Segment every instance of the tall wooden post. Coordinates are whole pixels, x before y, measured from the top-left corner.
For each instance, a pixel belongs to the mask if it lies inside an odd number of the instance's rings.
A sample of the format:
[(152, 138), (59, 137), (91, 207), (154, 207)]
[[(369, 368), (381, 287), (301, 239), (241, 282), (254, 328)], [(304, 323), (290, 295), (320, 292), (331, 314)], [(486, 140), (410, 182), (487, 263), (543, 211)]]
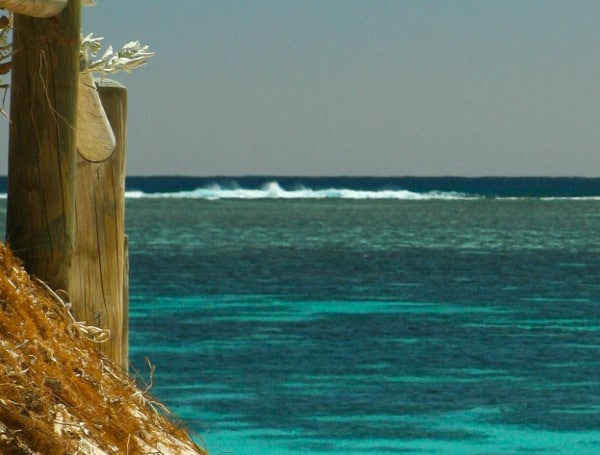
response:
[(73, 246), (77, 92), (79, 75), (79, 60), (81, 0), (71, 0), (58, 16), (44, 19), (15, 14), (13, 37), (14, 50), (11, 85), (11, 94), (7, 218), (6, 234), (9, 245), (24, 262), (26, 269), (56, 289), (70, 290), (70, 270)]
[(73, 304), (73, 311), (77, 318), (95, 326), (110, 329), (110, 340), (98, 347), (127, 372), (128, 366), (128, 327), (127, 302), (125, 298), (126, 249), (124, 231), (124, 206), (127, 92), (123, 86), (113, 81), (105, 80), (99, 82), (98, 92), (108, 119), (112, 127), (116, 142), (115, 149), (109, 157), (101, 161), (91, 161), (85, 150), (80, 150), (77, 159), (76, 192), (76, 228), (71, 295)]

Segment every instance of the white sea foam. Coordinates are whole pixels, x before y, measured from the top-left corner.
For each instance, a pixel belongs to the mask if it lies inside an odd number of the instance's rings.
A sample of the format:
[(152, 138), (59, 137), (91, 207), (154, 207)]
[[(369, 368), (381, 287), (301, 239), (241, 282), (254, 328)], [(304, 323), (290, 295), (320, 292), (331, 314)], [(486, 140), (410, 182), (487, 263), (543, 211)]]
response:
[(189, 191), (183, 191), (167, 193), (145, 193), (141, 191), (126, 191), (126, 198), (169, 198), (214, 200), (223, 199), (355, 199), (387, 199), (410, 200), (437, 200), (472, 199), (477, 197), (455, 192), (446, 192), (434, 191), (421, 193), (404, 190), (357, 190), (341, 188), (313, 189), (304, 187), (288, 190), (281, 187), (278, 182), (273, 181), (265, 184), (259, 189), (248, 189), (235, 186), (225, 187), (215, 184)]
[[(283, 189), (277, 182), (269, 182), (259, 189), (246, 189), (234, 186), (224, 188), (215, 184), (189, 191), (169, 192), (155, 192), (149, 193), (138, 190), (126, 191), (125, 195), (126, 199), (141, 199), (145, 198), (152, 199), (201, 199), (208, 200), (231, 199), (351, 199), (355, 200), (368, 199), (423, 200), (469, 200), (480, 199), (481, 196), (473, 195), (457, 192), (432, 191), (421, 193), (404, 190), (358, 190), (339, 188), (332, 188), (316, 190), (302, 187), (292, 190)], [(539, 200), (550, 201), (556, 200), (591, 201), (600, 201), (600, 196), (577, 196), (573, 197), (540, 197)], [(510, 197), (505, 196), (493, 198), (501, 200), (517, 200), (530, 198), (516, 196)], [(0, 200), (7, 200), (7, 194), (0, 192)]]
[(574, 197), (570, 197), (566, 198), (562, 197), (541, 197), (540, 199), (545, 201), (562, 200), (567, 199), (577, 201), (600, 201), (600, 196), (578, 196)]

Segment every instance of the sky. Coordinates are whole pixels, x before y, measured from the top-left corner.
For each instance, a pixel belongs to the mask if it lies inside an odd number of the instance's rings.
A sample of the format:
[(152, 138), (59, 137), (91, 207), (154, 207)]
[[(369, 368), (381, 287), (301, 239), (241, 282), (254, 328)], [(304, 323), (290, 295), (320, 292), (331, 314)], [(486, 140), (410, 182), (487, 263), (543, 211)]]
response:
[[(169, 2), (154, 0), (97, 0), (96, 6), (83, 9), (83, 34), (92, 32), (116, 48), (133, 39), (149, 45), (156, 54), (145, 67), (112, 77), (128, 87), (129, 101), (127, 175), (320, 175), (419, 176), (442, 175), (477, 176), (487, 175), (600, 176), (600, 1), (470, 0), (180, 0)], [(0, 148), (0, 174), (6, 174), (6, 147)], [(7, 144), (6, 121), (0, 139)]]

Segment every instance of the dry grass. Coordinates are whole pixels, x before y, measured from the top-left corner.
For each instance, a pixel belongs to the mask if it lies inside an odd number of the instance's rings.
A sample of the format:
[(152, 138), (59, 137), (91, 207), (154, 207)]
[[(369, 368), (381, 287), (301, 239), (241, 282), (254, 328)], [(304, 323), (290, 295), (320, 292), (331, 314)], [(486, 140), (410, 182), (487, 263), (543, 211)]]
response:
[(76, 323), (64, 302), (42, 284), (31, 279), (5, 245), (0, 244), (0, 453), (13, 454), (140, 454), (144, 453), (185, 454), (205, 454), (191, 440), (184, 430), (167, 419), (161, 407), (127, 375), (123, 374), (98, 351), (93, 339), (99, 335), (93, 328)]

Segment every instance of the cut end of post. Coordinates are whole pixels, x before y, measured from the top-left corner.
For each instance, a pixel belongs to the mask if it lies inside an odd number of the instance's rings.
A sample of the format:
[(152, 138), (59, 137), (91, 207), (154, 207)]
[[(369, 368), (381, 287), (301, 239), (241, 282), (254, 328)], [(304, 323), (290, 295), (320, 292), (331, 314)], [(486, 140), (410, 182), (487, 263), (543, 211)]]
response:
[(95, 84), (99, 87), (107, 87), (120, 88), (125, 89), (126, 87), (122, 84), (112, 79), (102, 78), (94, 78)]
[(68, 0), (0, 0), (0, 8), (7, 9), (15, 13), (33, 17), (46, 18), (54, 16), (60, 13), (64, 9), (68, 2)]
[(79, 75), (79, 84), (77, 108), (77, 147), (82, 157), (91, 162), (100, 162), (106, 160), (113, 152), (116, 146), (116, 142), (114, 134), (99, 97), (92, 75), (86, 72)]

